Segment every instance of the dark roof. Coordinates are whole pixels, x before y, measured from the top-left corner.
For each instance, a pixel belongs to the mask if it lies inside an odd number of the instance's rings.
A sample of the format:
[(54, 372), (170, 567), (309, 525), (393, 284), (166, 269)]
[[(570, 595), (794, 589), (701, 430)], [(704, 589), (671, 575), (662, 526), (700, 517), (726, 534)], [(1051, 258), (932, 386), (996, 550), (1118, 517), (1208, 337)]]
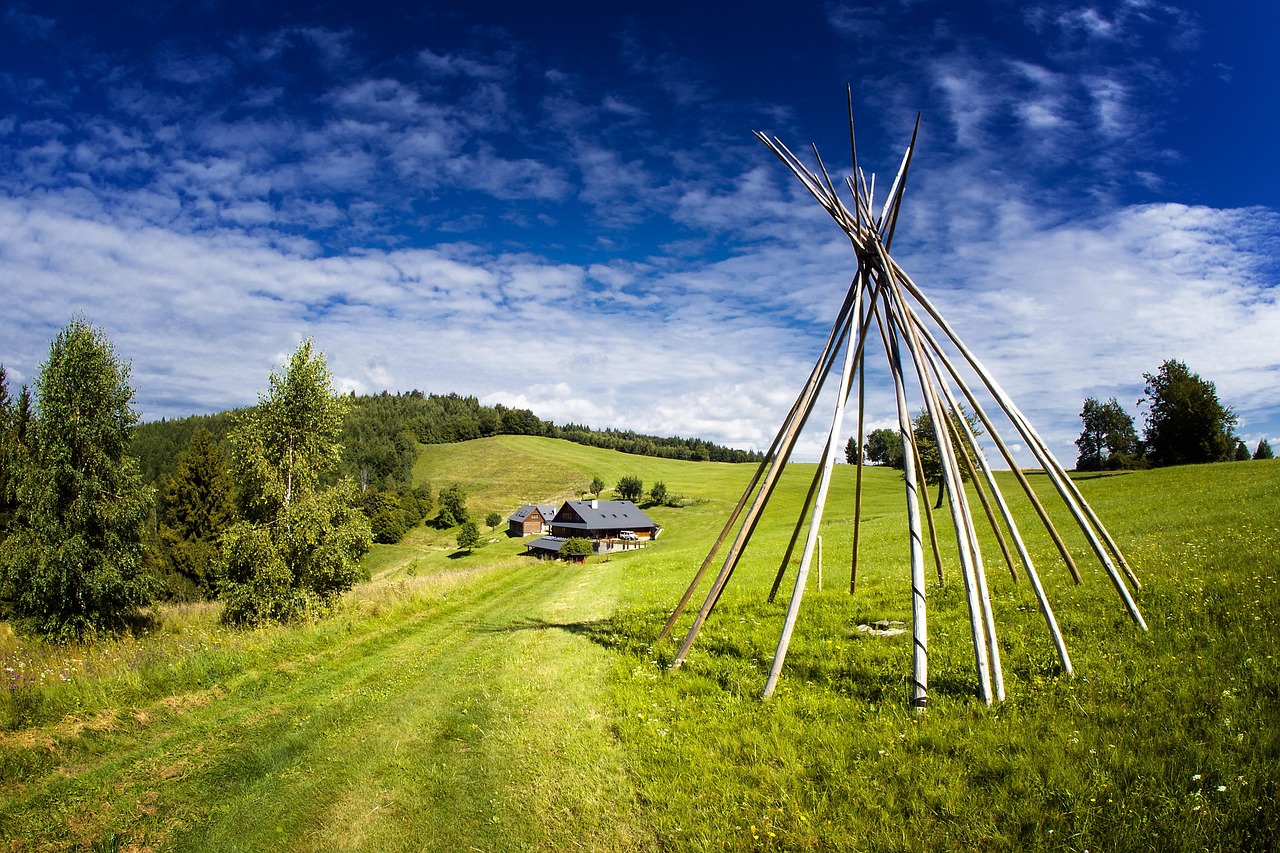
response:
[(542, 536), (527, 543), (525, 547), (531, 550), (541, 550), (559, 552), (567, 540), (563, 537), (547, 536)]
[[(656, 523), (642, 510), (630, 501), (567, 501), (556, 513), (554, 523), (559, 526), (588, 529), (618, 529), (651, 528), (657, 527)], [(582, 523), (560, 519), (566, 507), (570, 507), (582, 519)]]
[(554, 516), (557, 511), (556, 505), (552, 504), (526, 504), (520, 508), (508, 518), (508, 521), (521, 522), (525, 521), (535, 508), (537, 509), (544, 519), (548, 521)]

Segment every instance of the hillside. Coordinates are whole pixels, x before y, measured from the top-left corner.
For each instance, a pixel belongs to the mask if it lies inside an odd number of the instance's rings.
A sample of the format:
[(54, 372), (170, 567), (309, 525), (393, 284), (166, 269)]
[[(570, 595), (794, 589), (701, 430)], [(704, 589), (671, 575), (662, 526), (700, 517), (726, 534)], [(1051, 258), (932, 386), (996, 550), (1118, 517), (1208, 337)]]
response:
[(10, 682), (0, 701), (0, 838), (24, 849), (340, 850), (585, 849), (626, 851), (775, 849), (1200, 850), (1273, 849), (1280, 839), (1280, 633), (1280, 462), (1228, 463), (1082, 480), (1081, 487), (1125, 548), (1145, 585), (1138, 598), (1152, 631), (1138, 631), (1075, 535), (1085, 582), (1076, 587), (1040, 536), (1031, 543), (1078, 672), (1063, 678), (1029, 589), (992, 560), (988, 570), (1009, 689), (1008, 702), (988, 710), (975, 700), (965, 598), (951, 563), (944, 583), (929, 575), (931, 703), (922, 718), (907, 708), (911, 637), (868, 638), (856, 625), (908, 614), (901, 483), (895, 471), (867, 470), (865, 547), (855, 597), (847, 588), (853, 468), (838, 465), (824, 529), (825, 585), (812, 578), (777, 696), (758, 700), (785, 604), (763, 602), (814, 466), (791, 469), (750, 551), (683, 668), (667, 672), (673, 644), (654, 645), (657, 631), (723, 522), (753, 467), (647, 459), (540, 438), (511, 436), (427, 448), (414, 475), (471, 489), (473, 511), (572, 494), (593, 476), (662, 479), (691, 505), (652, 510), (667, 532), (652, 547), (575, 567), (519, 557), (520, 542), (498, 533), (471, 556), (456, 553), (447, 534), (422, 527), (408, 544), (378, 547), (370, 560), (377, 579), (356, 589), (332, 617), (309, 625), (241, 632), (220, 627), (209, 606), (165, 609), (155, 632), (85, 647), (53, 648), (0, 632), (0, 655)]

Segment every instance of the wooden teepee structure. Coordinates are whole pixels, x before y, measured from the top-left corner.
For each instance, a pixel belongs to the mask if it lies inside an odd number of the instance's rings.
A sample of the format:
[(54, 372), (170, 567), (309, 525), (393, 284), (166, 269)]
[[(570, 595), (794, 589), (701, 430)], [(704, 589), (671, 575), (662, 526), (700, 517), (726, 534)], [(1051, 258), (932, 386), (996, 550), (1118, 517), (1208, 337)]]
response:
[[(928, 666), (924, 543), (920, 508), (924, 507), (933, 558), (941, 575), (941, 556), (927, 494), (921, 494), (921, 459), (910, 414), (909, 392), (914, 392), (930, 422), (941, 462), (942, 480), (953, 525), (967, 600), (980, 698), (987, 704), (1004, 699), (1003, 676), (983, 557), (969, 492), (974, 492), (1015, 581), (1019, 576), (1009, 544), (1010, 540), (1033, 590), (1065, 673), (1073, 669), (1052, 609), (1024, 541), (962, 407), (967, 404), (1007, 464), (1077, 584), (1082, 579), (1072, 556), (989, 414), (1000, 414), (1033, 454), (1112, 581), (1130, 616), (1145, 631), (1147, 627), (1129, 589), (1142, 587), (1111, 536), (1021, 411), (890, 253), (920, 124), (919, 117), (895, 178), (877, 212), (874, 205), (875, 176), (868, 182), (858, 163), (850, 91), (848, 119), (853, 172), (840, 185), (832, 181), (815, 146), (816, 171), (811, 170), (777, 138), (755, 135), (787, 166), (850, 239), (856, 258), (856, 271), (819, 358), (740, 500), (662, 631), (658, 641), (668, 637), (735, 527), (737, 532), (671, 666), (680, 666), (735, 571), (827, 379), (841, 363), (836, 404), (823, 455), (769, 597), (773, 600), (808, 516), (809, 523), (792, 596), (764, 693), (767, 699), (776, 687), (798, 613), (815, 547), (853, 378), (857, 376), (857, 443), (864, 444), (865, 359), (869, 337), (879, 336), (895, 392), (898, 423), (904, 450), (904, 474), (910, 543), (913, 632), (913, 706), (922, 710), (927, 700)], [(856, 579), (863, 471), (858, 454), (850, 592)]]

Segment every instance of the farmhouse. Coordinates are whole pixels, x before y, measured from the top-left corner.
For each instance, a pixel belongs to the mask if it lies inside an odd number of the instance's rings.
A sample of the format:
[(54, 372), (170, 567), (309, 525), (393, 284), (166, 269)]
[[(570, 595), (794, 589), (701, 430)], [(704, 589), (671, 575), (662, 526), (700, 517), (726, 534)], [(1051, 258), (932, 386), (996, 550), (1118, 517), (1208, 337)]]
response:
[(594, 553), (599, 554), (645, 547), (649, 541), (658, 537), (662, 529), (646, 513), (630, 501), (590, 501), (566, 501), (549, 521), (550, 534), (528, 543), (526, 552), (537, 556), (553, 557), (558, 555), (565, 542), (570, 538), (583, 538), (591, 541)]
[(513, 536), (521, 536), (550, 532), (550, 522), (556, 511), (556, 506), (552, 504), (526, 504), (520, 508), (508, 518), (508, 533)]

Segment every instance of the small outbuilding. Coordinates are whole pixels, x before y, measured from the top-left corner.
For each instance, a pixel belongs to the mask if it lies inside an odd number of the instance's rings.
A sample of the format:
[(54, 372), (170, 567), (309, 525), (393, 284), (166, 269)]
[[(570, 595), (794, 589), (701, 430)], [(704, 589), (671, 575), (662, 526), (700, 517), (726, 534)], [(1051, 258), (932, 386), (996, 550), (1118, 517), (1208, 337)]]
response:
[(556, 506), (552, 504), (526, 504), (520, 508), (508, 518), (508, 535), (519, 537), (536, 534), (544, 534), (550, 532), (550, 522), (556, 511)]

